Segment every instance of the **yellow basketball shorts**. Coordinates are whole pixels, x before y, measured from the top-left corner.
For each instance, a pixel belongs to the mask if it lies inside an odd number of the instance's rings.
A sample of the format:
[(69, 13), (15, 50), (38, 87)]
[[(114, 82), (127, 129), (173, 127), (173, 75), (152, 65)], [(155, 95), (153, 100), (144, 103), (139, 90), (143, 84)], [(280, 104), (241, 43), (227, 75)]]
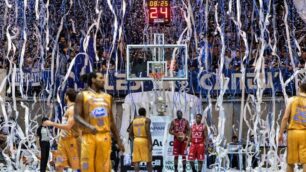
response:
[(292, 164), (299, 163), (306, 164), (306, 130), (288, 130), (287, 149), (287, 162), (288, 164)]
[(152, 160), (152, 153), (150, 149), (149, 151), (149, 142), (147, 138), (135, 138), (133, 144), (133, 155), (132, 162), (151, 162)]
[(80, 156), (79, 158), (80, 152), (80, 144), (78, 138), (74, 137), (70, 137), (68, 138), (60, 139), (58, 144), (58, 148), (56, 158), (55, 166), (58, 168), (60, 167), (64, 168), (69, 167), (73, 169), (74, 170), (80, 169)]
[(111, 170), (111, 162), (110, 158), (111, 150), (111, 137), (109, 132), (107, 133), (98, 133), (94, 135), (95, 134), (83, 134), (82, 136), (81, 151), (81, 171), (84, 172), (110, 172)]

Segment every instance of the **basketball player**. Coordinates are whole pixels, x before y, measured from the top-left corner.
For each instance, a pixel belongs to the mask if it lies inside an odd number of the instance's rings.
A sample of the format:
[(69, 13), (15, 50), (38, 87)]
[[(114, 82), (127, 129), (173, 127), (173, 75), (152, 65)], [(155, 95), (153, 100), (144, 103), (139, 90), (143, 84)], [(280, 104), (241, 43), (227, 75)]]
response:
[[(191, 145), (189, 151), (188, 159), (190, 162), (192, 169), (193, 172), (201, 172), (205, 155), (205, 140), (207, 137), (207, 130), (206, 126), (202, 123), (201, 122), (202, 118), (202, 114), (197, 114), (196, 117), (196, 123), (192, 125), (191, 132), (191, 138), (190, 136), (188, 142), (189, 144), (191, 140)], [(198, 160), (198, 170), (196, 170), (194, 162), (196, 160)]]
[(293, 172), (295, 164), (299, 163), (303, 165), (303, 171), (306, 172), (306, 79), (301, 81), (299, 88), (299, 92), (298, 96), (291, 97), (288, 101), (281, 124), (281, 126), (278, 137), (279, 144), (282, 144), (283, 140), (283, 134), (287, 126), (288, 133), (287, 146), (287, 161), (288, 165), (287, 168), (287, 172)]
[(78, 170), (80, 169), (79, 150), (80, 152), (79, 137), (79, 133), (74, 120), (74, 104), (77, 94), (77, 92), (70, 88), (66, 91), (65, 95), (64, 100), (67, 105), (67, 109), (64, 115), (62, 120), (62, 124), (56, 123), (48, 120), (44, 122), (45, 127), (46, 126), (53, 126), (57, 128), (62, 129), (59, 140), (58, 145), (58, 147), (55, 164), (57, 172), (58, 171), (63, 171), (65, 167), (66, 168), (70, 168), (74, 170)]
[(174, 135), (173, 150), (174, 160), (174, 166), (175, 172), (177, 172), (178, 168), (178, 159), (180, 155), (182, 156), (183, 164), (183, 171), (185, 172), (186, 170), (186, 157), (187, 151), (186, 153), (187, 142), (190, 130), (189, 124), (188, 120), (187, 120), (182, 117), (183, 115), (182, 111), (178, 110), (177, 113), (177, 118), (172, 121), (170, 126), (169, 133), (172, 135)]
[(77, 95), (75, 106), (75, 120), (80, 124), (82, 132), (81, 151), (81, 172), (111, 172), (111, 162), (110, 158), (111, 150), (111, 131), (112, 135), (117, 142), (120, 150), (125, 151), (123, 146), (117, 129), (115, 125), (114, 119), (112, 113), (112, 98), (109, 94), (102, 92), (104, 84), (104, 78), (102, 74), (93, 72), (88, 74), (87, 73), (86, 81), (87, 79), (88, 88)]
[(142, 162), (146, 162), (147, 164), (147, 168), (148, 172), (152, 172), (152, 162), (151, 164), (152, 158), (152, 141), (150, 129), (151, 120), (150, 119), (146, 117), (146, 110), (143, 108), (138, 109), (139, 117), (136, 117), (132, 122), (132, 127), (129, 131), (130, 138), (134, 139), (133, 140), (133, 157), (132, 162), (134, 163), (135, 171), (139, 172), (139, 163)]

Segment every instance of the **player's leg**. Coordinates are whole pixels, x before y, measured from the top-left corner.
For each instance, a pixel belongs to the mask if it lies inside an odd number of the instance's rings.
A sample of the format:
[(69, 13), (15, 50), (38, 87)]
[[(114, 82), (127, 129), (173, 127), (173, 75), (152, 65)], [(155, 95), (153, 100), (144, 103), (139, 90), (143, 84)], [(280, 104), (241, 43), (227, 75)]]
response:
[(186, 162), (187, 148), (187, 143), (188, 142), (184, 141), (182, 142), (181, 143), (181, 147), (180, 145), (181, 149), (180, 153), (182, 156), (182, 160), (183, 168), (183, 172), (186, 172), (186, 168), (187, 160)]
[(306, 164), (303, 164), (303, 172), (306, 172)]
[(65, 144), (66, 145), (65, 141), (60, 139), (58, 143), (56, 155), (55, 160), (55, 167), (57, 172), (61, 172), (65, 170), (63, 169), (68, 166), (67, 155), (66, 148)]
[(148, 172), (152, 172), (153, 171), (152, 162), (150, 161), (151, 162), (147, 162), (147, 168)]
[(294, 164), (299, 161), (299, 149), (298, 140), (300, 139), (298, 134), (299, 134), (298, 132), (289, 130), (288, 133), (287, 153), (287, 172), (293, 172), (294, 170)]
[(191, 144), (190, 147), (188, 157), (188, 159), (190, 163), (192, 170), (192, 172), (196, 172), (195, 163), (194, 164), (195, 158), (196, 148), (194, 144)]
[(192, 172), (196, 172), (195, 164), (194, 161), (190, 161), (191, 169), (192, 167)]
[(83, 136), (82, 134), (81, 149), (81, 171), (84, 172), (94, 172), (95, 170), (95, 154), (96, 144), (95, 135), (89, 134), (84, 134)]
[(140, 168), (139, 170), (139, 162), (134, 162), (134, 168), (135, 172), (139, 172)]
[[(287, 170), (285, 171), (290, 172), (294, 172), (294, 164), (288, 164), (287, 166)], [(304, 170), (304, 172), (305, 172), (305, 171)]]
[(139, 164), (142, 160), (142, 155), (141, 157), (142, 151), (142, 147), (143, 147), (142, 143), (142, 139), (140, 138), (135, 138), (133, 142), (133, 152), (132, 161), (134, 165), (134, 169), (136, 172), (140, 170), (139, 168)]
[(301, 130), (299, 133), (299, 141), (298, 139), (299, 143), (299, 147), (298, 154), (299, 152), (300, 163), (302, 164), (303, 168), (303, 172), (306, 172), (306, 139), (305, 135), (306, 137), (306, 132), (305, 130)]
[(186, 166), (187, 162), (186, 159), (186, 155), (183, 155), (182, 157), (183, 171), (184, 172), (186, 172)]
[(205, 145), (203, 144), (197, 144), (196, 149), (196, 158), (198, 161), (198, 171), (199, 171), (201, 172), (204, 160), (205, 160)]
[(173, 142), (173, 148), (174, 162), (174, 171), (177, 172), (178, 170), (178, 157), (180, 150), (180, 143), (179, 141), (175, 139)]
[(80, 165), (79, 148), (79, 144), (77, 138), (73, 137), (72, 137), (67, 140), (67, 141), (66, 149), (67, 157), (69, 164), (70, 168), (74, 170), (78, 170), (80, 169)]
[(95, 171), (98, 172), (110, 172), (111, 170), (111, 156), (110, 158), (111, 152), (111, 138), (110, 133), (100, 133), (95, 135), (97, 144), (96, 146), (95, 159)]
[(143, 144), (141, 145), (143, 145), (141, 153), (144, 155), (141, 156), (143, 160), (142, 161), (146, 162), (147, 166), (147, 170), (148, 172), (152, 172), (153, 171), (152, 162), (152, 151), (150, 147), (149, 149), (149, 143), (148, 139), (143, 139)]
[(199, 161), (198, 159), (198, 171), (201, 172), (203, 165), (203, 161)]
[(174, 171), (177, 172), (178, 172), (178, 155), (175, 155), (174, 158)]

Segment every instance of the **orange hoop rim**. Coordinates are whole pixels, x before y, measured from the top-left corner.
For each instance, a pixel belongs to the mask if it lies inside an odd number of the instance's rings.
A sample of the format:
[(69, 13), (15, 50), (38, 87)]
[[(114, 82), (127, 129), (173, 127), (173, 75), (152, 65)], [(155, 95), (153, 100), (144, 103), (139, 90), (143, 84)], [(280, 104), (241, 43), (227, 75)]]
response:
[(164, 77), (164, 73), (160, 72), (153, 72), (148, 75), (155, 80), (162, 80), (160, 79)]

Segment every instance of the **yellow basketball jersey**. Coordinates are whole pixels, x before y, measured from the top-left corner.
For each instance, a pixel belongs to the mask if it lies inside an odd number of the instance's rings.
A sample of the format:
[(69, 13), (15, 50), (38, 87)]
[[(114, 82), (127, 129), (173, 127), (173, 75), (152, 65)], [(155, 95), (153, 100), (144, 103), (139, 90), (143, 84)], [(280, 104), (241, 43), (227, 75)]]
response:
[[(79, 135), (79, 133), (78, 128), (76, 124), (74, 124), (72, 128), (69, 130), (61, 131), (61, 137), (65, 138), (68, 137), (78, 137)], [(63, 117), (62, 120), (62, 124), (66, 124), (67, 123), (69, 118), (72, 117), (73, 119), (73, 115), (72, 113), (70, 117), (69, 115), (70, 114), (66, 112)], [(73, 105), (69, 107), (68, 106), (67, 112), (69, 108), (73, 108), (71, 109), (74, 110), (74, 106)]]
[(295, 97), (294, 98), (292, 102), (291, 109), (291, 110), (289, 122), (288, 130), (302, 130), (306, 129), (306, 97), (297, 96)]
[[(112, 99), (111, 95), (104, 93), (96, 93), (93, 91), (88, 90), (90, 91), (84, 91), (82, 92), (83, 96), (83, 118), (90, 124), (96, 127), (96, 128), (99, 133), (108, 132), (110, 131), (110, 117), (112, 110)], [(90, 133), (89, 129), (82, 128), (82, 133)]]
[(133, 130), (134, 136), (135, 138), (140, 137), (145, 138), (147, 137), (146, 126), (145, 127), (146, 118), (144, 117), (137, 117), (139, 118), (135, 118), (133, 121)]

